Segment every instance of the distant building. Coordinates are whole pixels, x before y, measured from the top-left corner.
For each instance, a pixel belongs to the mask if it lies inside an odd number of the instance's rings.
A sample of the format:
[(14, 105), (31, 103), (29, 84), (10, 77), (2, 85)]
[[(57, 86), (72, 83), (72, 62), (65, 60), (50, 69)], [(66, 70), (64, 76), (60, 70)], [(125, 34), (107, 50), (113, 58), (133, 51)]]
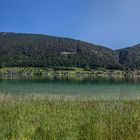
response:
[(66, 52), (61, 52), (61, 55), (73, 55), (77, 53), (75, 52), (68, 52), (64, 51)]

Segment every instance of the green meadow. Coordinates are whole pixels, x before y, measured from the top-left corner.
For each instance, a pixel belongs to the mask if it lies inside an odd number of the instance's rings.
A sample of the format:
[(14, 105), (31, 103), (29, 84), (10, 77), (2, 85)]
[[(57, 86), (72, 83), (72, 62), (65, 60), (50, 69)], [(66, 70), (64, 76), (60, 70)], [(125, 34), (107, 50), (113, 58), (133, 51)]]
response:
[[(110, 77), (117, 78), (123, 78), (127, 76), (128, 74), (130, 77), (130, 73), (126, 72), (128, 71), (118, 70), (109, 70), (102, 68), (95, 69), (85, 68), (69, 67), (70, 68), (65, 67), (47, 68), (28, 67), (27, 67), (2, 67), (4, 68), (0, 68), (0, 76), (3, 77), (22, 77), (20, 76), (27, 77), (34, 77), (38, 76), (51, 78), (55, 77), (62, 78), (66, 78), (64, 77), (78, 79), (79, 77), (82, 78), (91, 77), (95, 78), (99, 77), (110, 78)], [(137, 72), (136, 74), (138, 75)]]
[(140, 100), (116, 99), (112, 100), (108, 100), (93, 98), (95, 99), (77, 98), (73, 99), (69, 98), (58, 98), (39, 96), (27, 96), (29, 97), (14, 96), (2, 95), (1, 93), (0, 100), (0, 140), (140, 140)]

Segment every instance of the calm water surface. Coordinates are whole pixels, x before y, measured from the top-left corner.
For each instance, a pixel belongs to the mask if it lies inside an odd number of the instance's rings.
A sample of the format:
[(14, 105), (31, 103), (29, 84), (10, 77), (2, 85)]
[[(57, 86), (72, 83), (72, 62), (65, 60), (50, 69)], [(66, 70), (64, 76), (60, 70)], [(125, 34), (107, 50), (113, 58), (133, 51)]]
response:
[(70, 80), (24, 80), (2, 80), (1, 78), (0, 83), (0, 93), (4, 94), (17, 95), (43, 95), (62, 96), (68, 96), (76, 97), (74, 96), (91, 97), (96, 97), (109, 98), (107, 97), (116, 98), (127, 98), (125, 97), (132, 98), (140, 98), (140, 80), (114, 80), (86, 80), (82, 81)]

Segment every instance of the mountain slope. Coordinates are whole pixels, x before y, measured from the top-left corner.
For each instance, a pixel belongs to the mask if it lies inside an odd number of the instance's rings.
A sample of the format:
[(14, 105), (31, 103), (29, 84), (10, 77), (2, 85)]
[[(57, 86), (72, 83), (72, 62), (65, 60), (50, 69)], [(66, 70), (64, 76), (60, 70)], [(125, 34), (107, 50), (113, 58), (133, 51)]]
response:
[(94, 68), (101, 67), (111, 69), (115, 69), (120, 68), (119, 59), (117, 53), (113, 51), (110, 49), (100, 46), (91, 44), (77, 40), (70, 39), (66, 38), (55, 37), (37, 34), (31, 34), (9, 33), (0, 33), (0, 62), (3, 67), (9, 67), (13, 66), (24, 67), (55, 67), (59, 66), (72, 67), (90, 67)]
[(132, 69), (136, 69), (140, 68), (140, 44), (137, 44), (137, 45), (130, 47), (118, 50), (117, 51), (119, 55), (119, 59), (121, 60), (119, 60), (120, 64), (124, 65), (124, 66)]

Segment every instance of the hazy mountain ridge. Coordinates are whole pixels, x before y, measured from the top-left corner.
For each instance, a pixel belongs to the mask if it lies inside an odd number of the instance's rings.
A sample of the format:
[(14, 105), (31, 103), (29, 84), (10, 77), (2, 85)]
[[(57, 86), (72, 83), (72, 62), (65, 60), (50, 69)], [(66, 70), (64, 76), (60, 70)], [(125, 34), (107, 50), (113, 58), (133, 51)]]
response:
[[(134, 54), (136, 55), (135, 57), (140, 54), (140, 47), (129, 48), (114, 51), (109, 48), (108, 48), (101, 46), (92, 44), (78, 40), (71, 39), (44, 35), (38, 34), (33, 34), (13, 33), (9, 33), (4, 32), (0, 33), (0, 63), (2, 67), (16, 67), (14, 66), (23, 67), (62, 67), (60, 66), (67, 67), (85, 67), (96, 68), (100, 67), (110, 69), (122, 69), (123, 65), (129, 67), (133, 67), (140, 66), (140, 61), (138, 64), (139, 59), (132, 60), (134, 59)], [(130, 64), (131, 60), (135, 63), (134, 64)], [(136, 52), (134, 51), (137, 50)]]

